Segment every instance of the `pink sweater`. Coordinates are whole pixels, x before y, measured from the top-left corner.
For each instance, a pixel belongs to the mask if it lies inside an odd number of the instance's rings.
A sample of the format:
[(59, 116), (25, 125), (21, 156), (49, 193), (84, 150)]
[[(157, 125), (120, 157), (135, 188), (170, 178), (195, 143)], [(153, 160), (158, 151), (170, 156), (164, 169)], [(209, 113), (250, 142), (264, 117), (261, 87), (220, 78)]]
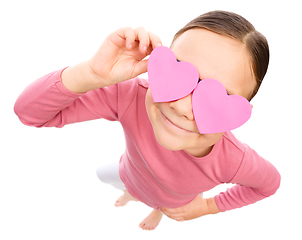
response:
[(226, 132), (207, 156), (200, 158), (193, 157), (184, 151), (170, 151), (164, 148), (157, 142), (150, 122), (146, 112), (144, 99), (148, 88), (148, 81), (138, 78), (83, 94), (77, 94), (69, 91), (62, 85), (60, 75), (63, 70), (59, 70), (42, 77), (27, 87), (19, 97), (15, 105), (15, 112), (23, 123), (30, 126), (43, 127), (62, 127), (66, 124), (102, 118), (112, 121), (119, 121), (124, 129), (126, 141), (126, 150), (120, 160), (120, 176), (130, 194), (142, 202), (154, 208), (163, 207), (176, 208), (187, 204), (199, 194), (209, 190), (220, 184), (227, 183), (237, 184), (226, 191), (215, 196), (215, 201), (220, 211), (222, 212), (254, 203), (275, 193), (280, 184), (280, 175), (273, 165), (258, 155), (253, 149), (237, 140), (231, 132)]

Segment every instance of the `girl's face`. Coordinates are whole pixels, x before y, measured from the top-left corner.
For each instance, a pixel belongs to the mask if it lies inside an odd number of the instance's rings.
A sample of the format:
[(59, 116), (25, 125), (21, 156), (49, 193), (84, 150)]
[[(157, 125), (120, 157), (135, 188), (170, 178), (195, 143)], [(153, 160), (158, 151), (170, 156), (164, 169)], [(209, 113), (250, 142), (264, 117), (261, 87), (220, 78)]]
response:
[[(256, 81), (252, 71), (250, 57), (243, 43), (225, 36), (219, 35), (210, 31), (202, 29), (193, 29), (185, 32), (175, 40), (171, 48), (178, 60), (192, 63), (196, 67), (199, 72), (199, 79), (204, 79), (209, 78), (218, 80), (224, 85), (229, 95), (240, 95), (248, 99), (251, 95), (256, 85)], [(154, 103), (149, 87), (145, 100), (146, 108), (156, 137), (159, 143), (166, 148), (173, 151), (184, 150), (196, 157), (201, 157), (207, 155), (211, 150), (214, 144), (222, 137), (223, 133), (207, 134), (200, 134), (195, 121), (192, 109), (192, 93), (181, 99), (172, 102)]]

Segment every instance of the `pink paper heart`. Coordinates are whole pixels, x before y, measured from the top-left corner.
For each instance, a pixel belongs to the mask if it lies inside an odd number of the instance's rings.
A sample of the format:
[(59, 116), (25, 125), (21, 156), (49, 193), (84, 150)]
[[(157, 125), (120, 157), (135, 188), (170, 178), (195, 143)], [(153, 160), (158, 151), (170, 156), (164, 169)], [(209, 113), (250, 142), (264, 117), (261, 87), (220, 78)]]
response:
[(184, 97), (191, 93), (195, 88), (197, 84), (199, 78), (199, 74), (195, 66), (188, 62), (177, 62), (176, 58), (173, 52), (169, 48), (161, 46), (154, 49), (151, 54), (148, 61), (148, 74), (149, 80), (152, 96), (155, 102), (162, 102), (173, 101)]
[(242, 125), (250, 118), (251, 114), (252, 108), (249, 102), (244, 97), (236, 95), (232, 95), (228, 96), (225, 88), (219, 81), (211, 79), (203, 79), (198, 85), (195, 89), (193, 93), (192, 99), (193, 111), (196, 123), (200, 133), (204, 134), (224, 132), (232, 130)]

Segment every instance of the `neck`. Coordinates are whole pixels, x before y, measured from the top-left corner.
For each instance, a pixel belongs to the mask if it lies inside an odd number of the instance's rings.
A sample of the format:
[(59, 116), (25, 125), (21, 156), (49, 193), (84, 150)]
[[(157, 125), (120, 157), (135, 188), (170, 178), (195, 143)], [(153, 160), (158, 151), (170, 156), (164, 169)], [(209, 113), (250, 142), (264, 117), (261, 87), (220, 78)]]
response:
[(198, 158), (204, 157), (208, 155), (212, 150), (214, 146), (214, 145), (211, 146), (206, 148), (190, 149), (185, 149), (186, 152), (191, 155)]

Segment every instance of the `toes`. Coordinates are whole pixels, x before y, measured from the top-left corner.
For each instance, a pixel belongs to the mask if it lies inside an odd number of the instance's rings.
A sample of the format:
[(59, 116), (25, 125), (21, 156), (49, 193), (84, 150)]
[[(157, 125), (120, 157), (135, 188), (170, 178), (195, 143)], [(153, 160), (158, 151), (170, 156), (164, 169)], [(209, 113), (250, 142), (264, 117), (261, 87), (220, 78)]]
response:
[(149, 228), (151, 227), (146, 224), (146, 223), (142, 223), (138, 226), (144, 230), (152, 230)]
[(145, 225), (145, 223), (141, 222), (143, 223), (140, 223), (139, 227), (143, 229), (144, 229)]
[(119, 207), (120, 206), (120, 202), (121, 196), (115, 203), (114, 205), (117, 207)]
[(145, 223), (142, 223), (138, 226), (144, 230), (150, 230), (148, 231), (153, 230), (157, 227), (153, 226), (150, 226)]
[(154, 226), (150, 226), (148, 230), (150, 230), (150, 231), (155, 229), (155, 227)]

